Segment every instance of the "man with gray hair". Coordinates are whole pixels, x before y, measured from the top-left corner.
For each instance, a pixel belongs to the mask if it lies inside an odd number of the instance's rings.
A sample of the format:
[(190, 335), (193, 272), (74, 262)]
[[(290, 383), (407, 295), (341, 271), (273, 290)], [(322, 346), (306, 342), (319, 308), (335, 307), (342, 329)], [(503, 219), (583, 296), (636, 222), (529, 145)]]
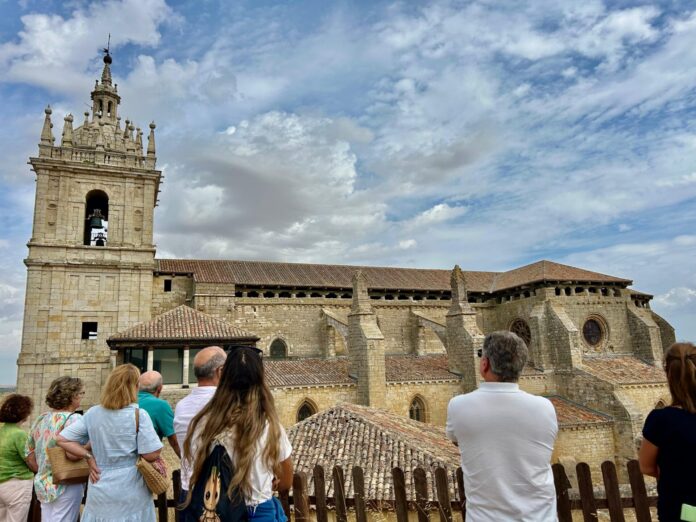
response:
[(528, 358), (528, 351), (524, 341), (512, 332), (500, 331), (486, 335), (480, 356), (479, 371), (484, 382), (473, 392), (456, 396), (448, 404), (446, 434), (460, 449), (466, 496), (466, 509), (467, 521), (476, 522), (514, 521), (519, 522), (544, 522), (557, 520), (555, 490), (550, 461), (558, 429), (555, 409), (548, 399), (521, 391), (517, 382)]
[(180, 457), (180, 449), (175, 434), (173, 424), (173, 411), (169, 403), (165, 400), (159, 397), (163, 388), (163, 382), (162, 375), (156, 371), (147, 371), (140, 376), (138, 383), (139, 390), (138, 397), (138, 403), (140, 407), (147, 411), (151, 419), (156, 432), (160, 439), (167, 438), (176, 455)]
[[(191, 393), (180, 401), (176, 406), (174, 416), (174, 427), (179, 444), (183, 448), (189, 425), (194, 416), (201, 411), (206, 404), (210, 401), (215, 393), (220, 377), (222, 368), (226, 360), (226, 353), (220, 346), (209, 346), (197, 353), (193, 362), (194, 372), (198, 386), (192, 389)], [(192, 471), (190, 463), (184, 458), (181, 463), (181, 502), (186, 496)]]

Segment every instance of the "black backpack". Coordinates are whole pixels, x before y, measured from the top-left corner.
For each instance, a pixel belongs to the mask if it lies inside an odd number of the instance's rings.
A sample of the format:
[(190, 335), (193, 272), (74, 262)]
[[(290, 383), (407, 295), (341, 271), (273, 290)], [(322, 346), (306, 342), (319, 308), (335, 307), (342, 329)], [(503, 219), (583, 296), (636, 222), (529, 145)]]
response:
[(229, 456), (224, 446), (217, 444), (206, 459), (200, 476), (195, 484), (191, 484), (192, 490), (191, 501), (189, 505), (180, 512), (180, 522), (232, 522), (248, 520), (248, 513), (243, 497), (238, 489), (233, 490), (231, 500), (226, 494), (233, 475), (234, 469)]

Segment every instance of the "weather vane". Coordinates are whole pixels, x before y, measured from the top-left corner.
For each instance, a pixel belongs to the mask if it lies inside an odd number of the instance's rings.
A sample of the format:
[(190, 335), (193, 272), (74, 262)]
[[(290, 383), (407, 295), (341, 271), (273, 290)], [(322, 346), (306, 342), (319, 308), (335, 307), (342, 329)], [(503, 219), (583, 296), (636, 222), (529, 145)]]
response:
[(111, 61), (110, 52), (110, 32), (108, 35), (107, 47), (102, 49), (105, 54), (104, 59), (104, 63), (110, 64), (112, 60)]

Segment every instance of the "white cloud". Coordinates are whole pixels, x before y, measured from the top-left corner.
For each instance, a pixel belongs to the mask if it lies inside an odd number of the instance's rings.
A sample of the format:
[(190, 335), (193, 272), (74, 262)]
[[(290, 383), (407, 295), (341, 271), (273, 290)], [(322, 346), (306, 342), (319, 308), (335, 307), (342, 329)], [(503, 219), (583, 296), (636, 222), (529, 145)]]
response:
[(70, 94), (82, 94), (87, 81), (97, 72), (91, 66), (92, 74), (88, 76), (84, 74), (86, 67), (93, 62), (95, 52), (105, 46), (108, 33), (112, 34), (112, 46), (117, 47), (129, 43), (146, 46), (156, 46), (160, 40), (158, 25), (166, 20), (172, 22), (176, 19), (164, 0), (108, 0), (90, 4), (86, 7), (77, 7), (68, 18), (56, 15), (34, 13), (22, 16), (23, 30), (18, 33), (18, 41), (3, 43), (0, 47), (0, 76), (4, 81), (23, 82)]
[(670, 288), (666, 293), (655, 296), (655, 303), (665, 308), (680, 307), (696, 302), (696, 289), (685, 287)]
[(414, 228), (435, 225), (443, 223), (464, 215), (468, 209), (463, 206), (451, 206), (446, 203), (440, 203), (420, 213), (407, 223), (406, 226)]

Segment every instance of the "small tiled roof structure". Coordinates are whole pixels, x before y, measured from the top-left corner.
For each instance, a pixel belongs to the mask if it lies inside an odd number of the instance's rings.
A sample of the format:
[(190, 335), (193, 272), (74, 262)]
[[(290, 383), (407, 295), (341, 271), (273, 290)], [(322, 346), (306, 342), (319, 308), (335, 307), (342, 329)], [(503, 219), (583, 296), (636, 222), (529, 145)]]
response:
[[(305, 471), (308, 477), (309, 495), (314, 495), (313, 469), (316, 464), (323, 466), (327, 480), (327, 496), (333, 496), (333, 486), (330, 479), (333, 466), (337, 465), (343, 467), (346, 483), (345, 490), (348, 497), (353, 495), (351, 471), (354, 466), (360, 466), (364, 472), (366, 500), (394, 501), (391, 471), (395, 466), (401, 468), (405, 474), (408, 500), (415, 500), (412, 470), (420, 465), (429, 475), (429, 500), (436, 500), (432, 472), (438, 467), (446, 468), (449, 478), (451, 499), (458, 498), (454, 489), (456, 469), (460, 466), (459, 450), (446, 438), (444, 428), (415, 421), (397, 414), (374, 408), (344, 403), (340, 404), (312, 416), (292, 426), (287, 432), (293, 447), (293, 460), (297, 471)], [(610, 416), (584, 407), (560, 397), (552, 396), (550, 400), (556, 410), (560, 430), (571, 429), (581, 426), (597, 426), (614, 422)]]
[(173, 342), (177, 343), (201, 341), (225, 343), (231, 341), (254, 343), (259, 340), (258, 336), (243, 330), (226, 322), (194, 309), (186, 305), (182, 305), (155, 317), (151, 320), (139, 323), (125, 330), (110, 337), (107, 341), (110, 347), (115, 348), (124, 344), (129, 344), (141, 342), (151, 342), (160, 343)]
[[(316, 463), (324, 467), (329, 497), (334, 496), (333, 485), (330, 479), (333, 466), (338, 465), (343, 468), (346, 482), (345, 489), (347, 496), (353, 497), (353, 484), (351, 471), (354, 466), (360, 466), (364, 472), (366, 500), (394, 501), (392, 474), (393, 467), (400, 467), (405, 473), (408, 500), (415, 500), (412, 476), (412, 470), (420, 465), (427, 473), (440, 466), (448, 471), (451, 498), (455, 498), (456, 470), (460, 462), (458, 449), (446, 438), (442, 428), (422, 423), (383, 410), (344, 403), (314, 415), (292, 426), (287, 432), (293, 447), (293, 460), (296, 470), (305, 472), (308, 476), (309, 495), (314, 495), (313, 470)], [(436, 500), (432, 474), (429, 478), (429, 500)]]
[[(252, 261), (224, 260), (158, 259), (156, 272), (163, 274), (190, 274), (196, 282), (276, 287), (351, 289), (353, 274), (359, 269), (365, 274), (369, 288), (377, 290), (450, 291), (450, 270), (310, 264)], [(489, 293), (535, 283), (565, 281), (596, 283), (614, 283), (624, 285), (631, 284), (630, 280), (607, 275), (544, 260), (506, 272), (464, 271), (469, 292)]]
[(612, 417), (605, 414), (585, 407), (561, 397), (557, 396), (546, 397), (553, 403), (556, 413), (560, 430), (581, 426), (588, 426), (614, 423)]
[[(265, 359), (264, 364), (265, 372), (269, 387), (292, 387), (353, 384), (354, 380), (349, 375), (349, 363), (347, 357), (339, 357), (330, 359), (314, 358), (292, 359)], [(386, 355), (385, 360), (385, 367), (386, 379), (387, 383), (451, 381), (457, 381), (461, 378), (448, 370), (448, 360), (446, 355), (441, 354), (433, 355)]]
[(627, 356), (615, 356), (587, 357), (583, 359), (582, 364), (585, 370), (597, 377), (615, 384), (635, 384), (666, 383), (666, 378), (663, 369), (660, 367), (652, 365), (638, 358), (626, 355)]

